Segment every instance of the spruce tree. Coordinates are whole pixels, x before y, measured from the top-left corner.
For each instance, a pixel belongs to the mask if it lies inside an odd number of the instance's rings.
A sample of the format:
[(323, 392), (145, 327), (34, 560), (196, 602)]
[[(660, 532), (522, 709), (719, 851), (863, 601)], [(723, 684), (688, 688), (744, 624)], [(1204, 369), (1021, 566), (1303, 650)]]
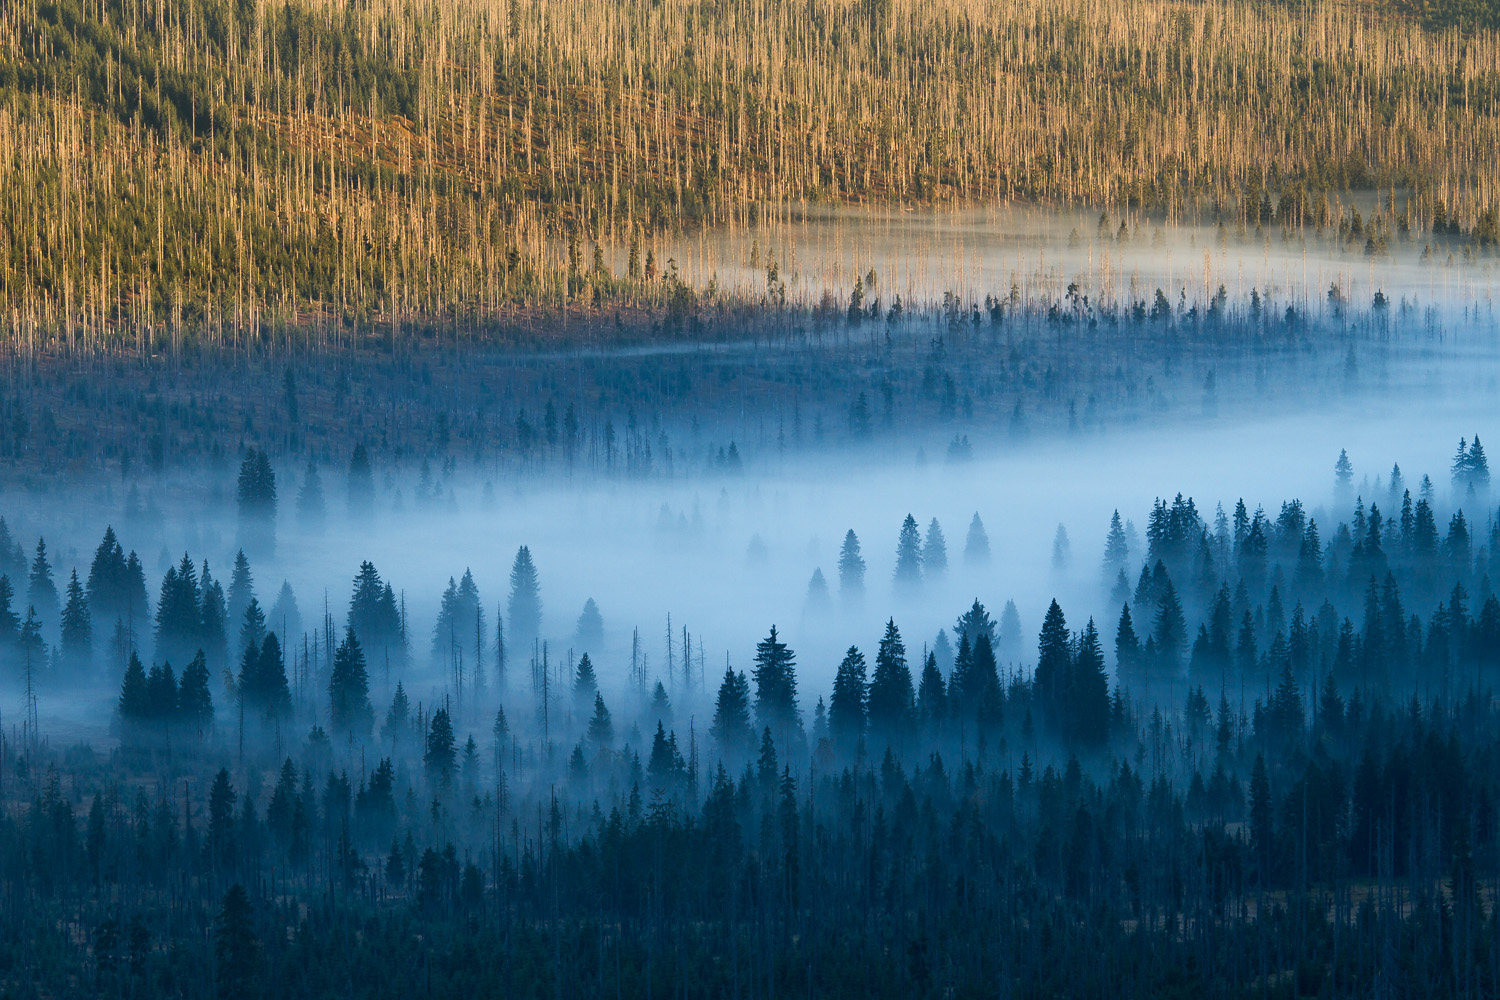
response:
[(410, 705), (402, 683), (399, 678), (382, 727), (381, 735), (382, 741), (390, 741), (394, 750), (409, 725)]
[(0, 649), (9, 649), (18, 641), (21, 623), (20, 617), (12, 607), (14, 592), (8, 576), (0, 575)]
[(801, 725), (797, 702), (795, 667), (795, 653), (778, 639), (777, 628), (773, 625), (767, 638), (758, 642), (752, 674), (756, 684), (755, 709), (757, 725), (785, 733), (791, 730), (800, 731)]
[(1185, 617), (1174, 586), (1167, 580), (1156, 617), (1153, 631), (1158, 657), (1165, 676), (1175, 676), (1181, 668), (1181, 660), (1187, 637)]
[(60, 653), (63, 661), (75, 669), (86, 669), (92, 661), (92, 619), (83, 586), (75, 569), (71, 575), (67, 590), (67, 600), (61, 615), (61, 630)]
[(234, 623), (237, 628), (244, 619), (245, 610), (255, 598), (253, 579), (250, 563), (242, 547), (237, 551), (233, 566), (229, 588), (225, 598), (225, 608), (226, 620)]
[(127, 584), (125, 556), (111, 525), (106, 530), (100, 544), (96, 549), (89, 571), (86, 588), (91, 614), (94, 619), (101, 622), (108, 622), (124, 616)]
[(214, 712), (209, 683), (209, 673), (207, 661), (203, 652), (199, 651), (182, 673), (179, 690), (178, 715), (187, 731), (200, 738), (207, 735), (212, 725)]
[(375, 491), (372, 471), (368, 453), (363, 443), (358, 443), (353, 450), (349, 465), (347, 479), (347, 504), (350, 515), (356, 517), (367, 517), (373, 510)]
[(919, 530), (914, 517), (909, 513), (904, 520), (899, 534), (896, 556), (895, 580), (898, 585), (910, 587), (920, 583), (922, 574), (922, 543)]
[[(253, 912), (248, 895), (241, 884), (236, 883), (225, 893), (214, 928), (214, 975), (216, 996), (223, 1000), (241, 1000), (258, 994), (260, 990), (261, 947), (254, 930)], [(221, 776), (227, 777), (226, 772), (220, 771)]]
[(840, 596), (846, 599), (856, 599), (863, 595), (866, 565), (861, 555), (860, 543), (853, 529), (848, 529), (841, 548), (839, 560)]
[(1038, 640), (1038, 660), (1034, 677), (1034, 683), (1039, 701), (1054, 711), (1067, 686), (1071, 660), (1070, 639), (1064, 614), (1057, 600), (1053, 599), (1045, 616)]
[(528, 546), (523, 545), (518, 548), (510, 574), (510, 592), (507, 607), (507, 615), (512, 641), (520, 643), (524, 647), (529, 647), (532, 641), (540, 636), (542, 608), (538, 574)]
[(297, 497), (297, 516), (303, 526), (315, 529), (322, 528), (326, 514), (326, 505), (320, 477), (316, 463), (309, 461), (304, 474), (304, 478)]
[(737, 673), (727, 666), (716, 697), (714, 716), (710, 728), (710, 735), (723, 755), (731, 758), (748, 753), (753, 749), (754, 733), (750, 723), (750, 697), (748, 681), (743, 672)]
[(937, 577), (946, 572), (948, 562), (945, 538), (938, 520), (934, 517), (930, 522), (921, 555), (921, 563), (929, 577)]
[(596, 691), (594, 695), (594, 710), (588, 726), (587, 733), (589, 740), (598, 749), (607, 749), (613, 744), (613, 727), (611, 715), (600, 693)]
[[(370, 703), (368, 677), (363, 651), (352, 628), (346, 628), (344, 639), (336, 649), (329, 681), (330, 711), (330, 723), (335, 732), (349, 734), (359, 739), (368, 739), (373, 725), (373, 710)], [(267, 641), (275, 637), (273, 632)]]
[(258, 646), (262, 644), (267, 634), (265, 616), (256, 598), (252, 597), (242, 612), (240, 623), (239, 642), (241, 646)]
[(132, 653), (129, 660), (122, 682), (121, 691), (117, 704), (118, 715), (122, 726), (122, 735), (134, 734), (134, 728), (146, 721), (150, 714), (150, 694), (147, 675), (140, 658)]
[(456, 743), (450, 717), (446, 708), (441, 708), (432, 714), (426, 739), (424, 762), (430, 780), (444, 787), (451, 781), (456, 763)]
[(828, 723), (833, 740), (844, 752), (851, 752), (864, 734), (867, 715), (867, 667), (864, 655), (856, 646), (850, 646), (836, 671), (831, 697), (828, 707)]
[(1074, 665), (1069, 700), (1074, 737), (1080, 745), (1088, 747), (1101, 747), (1107, 738), (1110, 718), (1110, 705), (1107, 671), (1098, 631), (1090, 617), (1078, 644), (1078, 654)]
[(924, 665), (917, 693), (917, 715), (925, 733), (930, 737), (937, 736), (947, 716), (947, 694), (944, 680), (938, 666), (936, 654), (929, 652)]
[(275, 633), (267, 632), (263, 640), (258, 658), (257, 675), (261, 688), (261, 707), (269, 719), (284, 718), (290, 715), (292, 706), (289, 687), (281, 645)]
[(58, 622), (60, 601), (44, 539), (39, 538), (30, 570), (28, 585), (28, 605), (35, 609), (40, 620), (49, 627)]
[(889, 619), (877, 652), (874, 673), (870, 684), (868, 700), (869, 725), (872, 733), (891, 741), (898, 741), (907, 735), (914, 715), (915, 707), (915, 695), (904, 643), (893, 619)]
[(1104, 579), (1111, 581), (1126, 566), (1129, 555), (1129, 546), (1118, 509), (1112, 514), (1106, 541), (1103, 562)]
[(596, 674), (588, 654), (584, 653), (578, 662), (573, 680), (573, 693), (575, 701), (580, 708), (591, 704), (598, 692), (598, 684)]
[(971, 568), (980, 568), (988, 565), (991, 557), (990, 544), (987, 533), (977, 510), (971, 519), (967, 532), (964, 553), (964, 564)]
[(586, 601), (577, 621), (575, 631), (576, 639), (580, 646), (586, 650), (592, 648), (596, 650), (603, 642), (604, 625), (598, 606), (591, 596)]

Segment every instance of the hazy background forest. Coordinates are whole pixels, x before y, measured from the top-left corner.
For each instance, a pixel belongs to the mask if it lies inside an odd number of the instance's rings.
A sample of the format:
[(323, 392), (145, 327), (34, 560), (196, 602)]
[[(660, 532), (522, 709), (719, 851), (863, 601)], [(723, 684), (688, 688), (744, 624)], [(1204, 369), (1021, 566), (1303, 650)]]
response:
[(847, 2), (459, 2), (0, 2), (0, 997), (582, 995), (1486, 997), (1500, 991), (1499, 505), (1487, 458), (1500, 375), (1495, 299), (1500, 283), (1500, 11), (1491, 0), (1347, 3)]

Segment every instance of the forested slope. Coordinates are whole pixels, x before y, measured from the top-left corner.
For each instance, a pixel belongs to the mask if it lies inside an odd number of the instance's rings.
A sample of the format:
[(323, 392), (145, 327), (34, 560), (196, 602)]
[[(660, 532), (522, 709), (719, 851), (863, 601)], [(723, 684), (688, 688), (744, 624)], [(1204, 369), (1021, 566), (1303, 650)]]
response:
[(631, 4), (464, 0), (458, 3), (5, 0), (0, 9), (0, 311), (6, 331), (29, 347), (127, 342), (144, 348), (197, 336), (233, 344), (288, 326), (368, 330), (427, 321), (477, 328), (517, 307), (661, 305), (685, 294), (654, 242), (686, 226), (743, 222), (801, 202), (926, 204), (1010, 199), (1151, 209), (1165, 216), (1223, 217), (1294, 228), (1330, 225), (1328, 193), (1380, 190), (1415, 231), (1441, 220), (1486, 243), (1495, 237), (1493, 152), (1500, 144), (1500, 51), (1491, 4), (1404, 7), (1015, 0), (998, 4), (896, 0)]

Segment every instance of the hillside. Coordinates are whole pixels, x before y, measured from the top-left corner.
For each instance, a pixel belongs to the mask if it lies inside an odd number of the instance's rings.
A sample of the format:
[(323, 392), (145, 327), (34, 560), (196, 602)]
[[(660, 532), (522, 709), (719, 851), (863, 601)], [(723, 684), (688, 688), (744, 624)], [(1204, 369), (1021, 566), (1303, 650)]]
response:
[(1165, 217), (1232, 215), (1292, 227), (1324, 225), (1326, 192), (1380, 189), (1424, 227), (1439, 207), (1466, 229), (1497, 204), (1493, 151), (1500, 146), (1500, 42), (1485, 4), (1444, 5), (1409, 16), (1367, 6), (1187, 5), (1156, 0), (763, 2), (568, 3), (190, 0), (2, 0), (0, 14), (0, 301), (7, 336), (26, 347), (174, 346), (195, 339), (232, 345), (291, 329), (324, 339), (440, 322), (469, 331), (521, 309), (663, 304), (684, 293), (652, 246), (662, 234), (702, 225), (742, 225), (798, 202), (934, 204), (1008, 200), (1147, 208)]

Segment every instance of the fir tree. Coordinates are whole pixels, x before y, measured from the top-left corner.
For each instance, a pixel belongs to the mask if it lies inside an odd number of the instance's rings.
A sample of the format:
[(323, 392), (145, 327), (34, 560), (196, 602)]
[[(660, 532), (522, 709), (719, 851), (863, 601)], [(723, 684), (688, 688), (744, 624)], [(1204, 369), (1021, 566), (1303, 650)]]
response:
[(1112, 514), (1104, 552), (1103, 567), (1105, 579), (1111, 581), (1126, 566), (1129, 556), (1129, 545), (1118, 509)]
[(1044, 705), (1056, 707), (1066, 688), (1070, 664), (1070, 637), (1067, 629), (1065, 617), (1057, 600), (1053, 599), (1045, 616), (1038, 640), (1038, 659), (1035, 674), (1035, 685), (1039, 698)]
[(753, 748), (754, 733), (750, 723), (750, 696), (748, 680), (743, 673), (736, 673), (727, 666), (716, 697), (714, 716), (710, 728), (710, 735), (724, 756), (733, 758), (741, 754), (748, 754)]
[(209, 683), (209, 671), (205, 655), (200, 650), (182, 673), (179, 689), (178, 714), (187, 730), (200, 738), (207, 735), (212, 726), (214, 712)]
[[(260, 943), (254, 931), (253, 913), (249, 898), (243, 886), (236, 882), (225, 894), (214, 927), (214, 975), (216, 996), (223, 1000), (241, 1000), (258, 994), (262, 960)], [(227, 780), (226, 771), (221, 773)]]
[(124, 730), (129, 733), (132, 727), (144, 722), (149, 717), (151, 708), (147, 674), (138, 656), (132, 654), (125, 672), (117, 705), (118, 714)]
[(390, 741), (394, 750), (410, 723), (409, 719), (410, 705), (402, 683), (399, 678), (382, 727), (381, 735), (382, 741)]
[(1103, 745), (1108, 735), (1110, 714), (1108, 679), (1098, 631), (1090, 617), (1078, 644), (1078, 652), (1068, 696), (1074, 737), (1082, 746), (1096, 747)]
[(915, 710), (914, 690), (904, 644), (893, 619), (889, 619), (877, 653), (874, 673), (869, 687), (868, 704), (869, 723), (872, 732), (892, 741), (903, 739), (909, 729)]
[(522, 545), (518, 549), (510, 574), (510, 591), (507, 609), (507, 615), (512, 641), (520, 643), (524, 647), (529, 647), (531, 641), (540, 636), (542, 608), (538, 575), (528, 546)]
[(226, 620), (235, 623), (237, 627), (244, 619), (246, 609), (255, 599), (252, 571), (248, 558), (242, 548), (237, 551), (232, 570), (229, 589), (226, 596), (225, 607)]
[[(373, 724), (373, 711), (369, 699), (368, 675), (363, 651), (352, 628), (346, 628), (345, 636), (335, 652), (329, 683), (330, 709), (330, 723), (335, 732), (350, 734), (359, 739), (368, 738)], [(274, 639), (274, 632), (267, 641)]]
[(349, 465), (347, 479), (347, 504), (350, 515), (356, 517), (367, 517), (373, 510), (375, 491), (372, 471), (368, 453), (363, 443), (358, 443), (353, 450)]
[(912, 515), (908, 514), (903, 522), (898, 539), (895, 578), (898, 585), (913, 586), (920, 582), (922, 574), (922, 543), (917, 523)]
[(945, 538), (938, 520), (934, 517), (930, 522), (921, 555), (921, 562), (929, 577), (936, 577), (945, 573), (948, 561)]
[(39, 538), (31, 565), (28, 584), (28, 605), (35, 609), (40, 620), (49, 625), (58, 622), (60, 601), (44, 539)]
[(577, 621), (575, 631), (576, 640), (583, 649), (592, 648), (596, 649), (603, 643), (604, 625), (603, 620), (595, 600), (591, 596), (586, 601)]
[(588, 654), (584, 653), (578, 662), (573, 680), (573, 693), (576, 703), (581, 707), (591, 704), (598, 692), (598, 682), (592, 663)]
[(866, 565), (861, 555), (860, 544), (854, 531), (850, 528), (846, 533), (841, 550), (839, 560), (840, 594), (844, 599), (856, 599), (863, 595)]
[(85, 668), (92, 662), (92, 620), (84, 589), (75, 569), (71, 575), (67, 590), (67, 600), (61, 615), (61, 632), (60, 653), (63, 660), (74, 668)]
[(456, 763), (456, 747), (454, 734), (449, 714), (446, 708), (441, 708), (432, 714), (426, 739), (424, 762), (430, 780), (444, 787), (451, 781)]
[(934, 735), (939, 731), (947, 715), (947, 695), (945, 683), (934, 653), (929, 652), (925, 661), (917, 693), (917, 713), (919, 721), (927, 734)]
[(307, 465), (297, 499), (297, 517), (304, 526), (316, 529), (322, 527), (326, 514), (326, 505), (321, 480), (316, 463), (309, 461)]
[(0, 648), (8, 649), (18, 642), (21, 623), (21, 619), (12, 607), (14, 593), (8, 576), (0, 575)]
[(855, 646), (850, 646), (836, 672), (828, 708), (830, 733), (835, 742), (847, 752), (852, 750), (863, 736), (866, 723), (867, 700), (866, 661), (862, 652)]
[(612, 745), (614, 733), (611, 715), (600, 693), (596, 691), (594, 695), (594, 710), (588, 726), (587, 733), (590, 742), (598, 749), (607, 749)]
[(795, 653), (778, 639), (777, 628), (773, 625), (767, 638), (757, 644), (753, 677), (756, 685), (755, 706), (756, 723), (763, 727), (770, 727), (778, 731), (800, 730), (801, 725), (797, 702), (795, 667)]
[(977, 511), (972, 518), (967, 531), (964, 553), (964, 565), (974, 568), (980, 568), (988, 565), (991, 557), (990, 544), (987, 533)]

